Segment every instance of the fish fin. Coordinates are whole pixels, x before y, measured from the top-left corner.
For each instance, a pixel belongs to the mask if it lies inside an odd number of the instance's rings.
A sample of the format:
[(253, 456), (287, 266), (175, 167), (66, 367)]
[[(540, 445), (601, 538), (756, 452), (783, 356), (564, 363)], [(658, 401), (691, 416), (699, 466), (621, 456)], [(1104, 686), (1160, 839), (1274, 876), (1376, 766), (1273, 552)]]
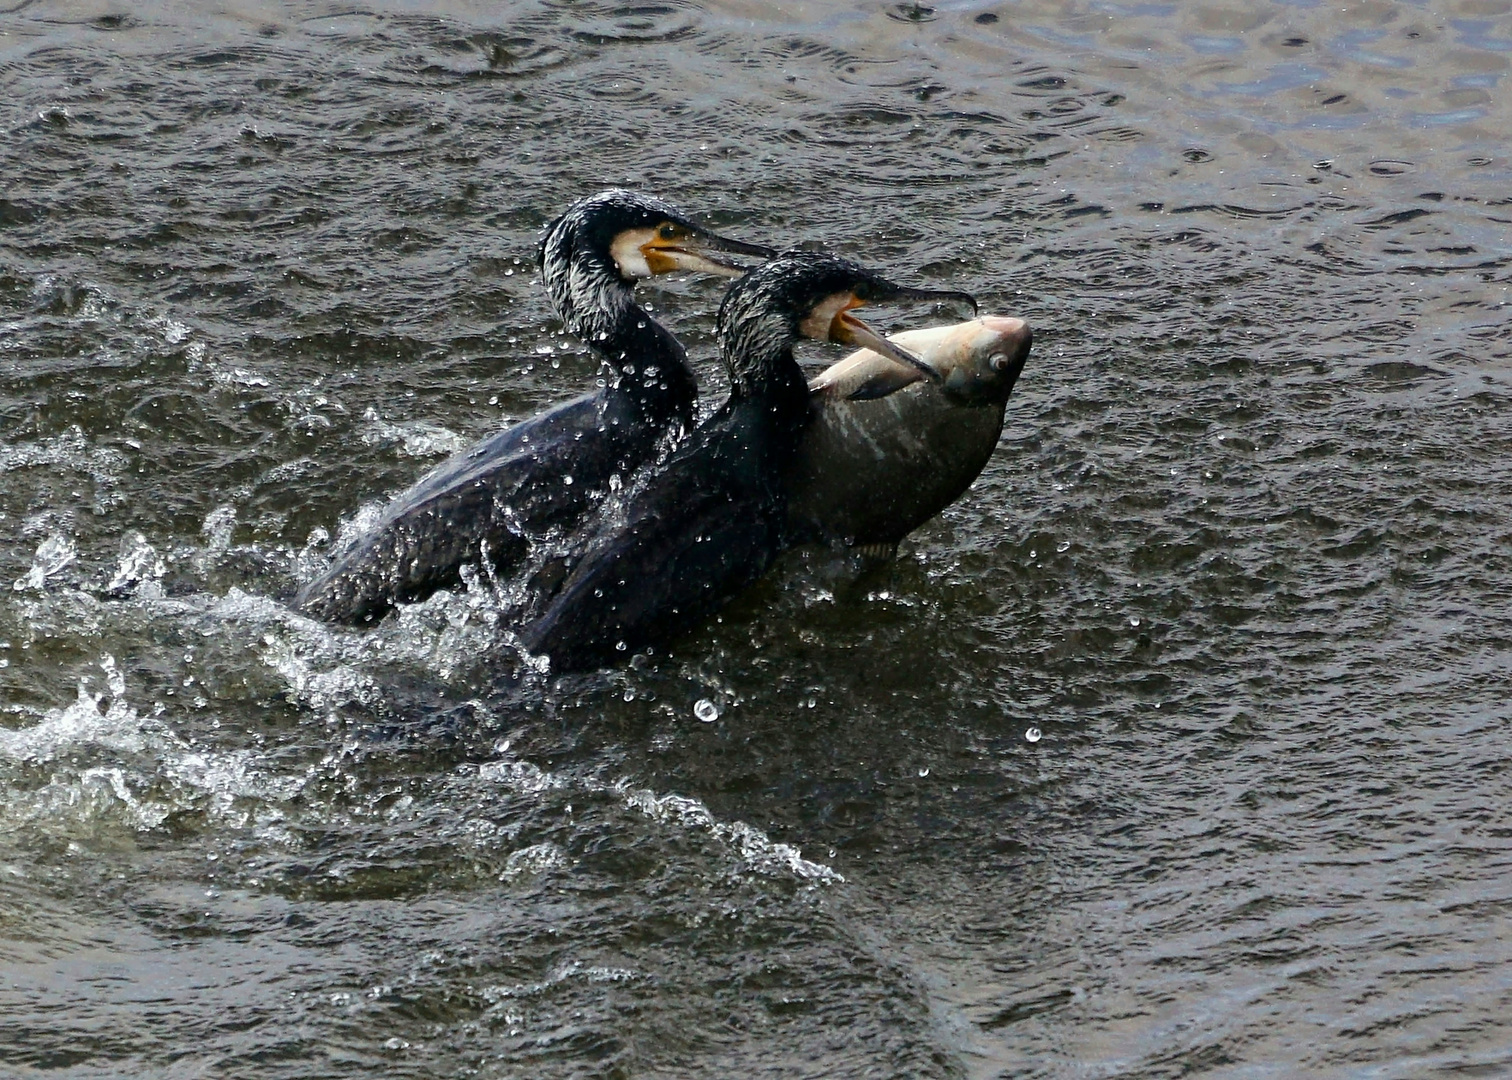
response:
[(850, 546), (849, 552), (869, 562), (888, 562), (895, 558), (899, 547), (898, 542), (880, 542), (868, 544)]
[(889, 364), (870, 373), (860, 384), (845, 395), (845, 399), (855, 401), (880, 399), (890, 395), (905, 387), (924, 380), (923, 374), (900, 364)]

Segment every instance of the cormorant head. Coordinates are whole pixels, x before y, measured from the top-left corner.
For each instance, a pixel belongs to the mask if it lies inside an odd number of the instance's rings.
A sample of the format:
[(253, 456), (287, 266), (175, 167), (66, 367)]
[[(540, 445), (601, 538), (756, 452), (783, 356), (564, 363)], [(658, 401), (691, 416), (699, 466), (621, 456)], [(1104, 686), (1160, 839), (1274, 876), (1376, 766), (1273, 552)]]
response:
[(644, 194), (614, 188), (579, 200), (547, 227), (537, 252), (544, 283), (558, 314), (574, 333), (592, 335), (604, 333), (628, 314), (634, 282), (658, 274), (682, 270), (738, 277), (755, 261), (772, 257), (775, 250), (719, 236), (694, 224), (667, 203)]
[(940, 374), (917, 357), (882, 337), (853, 313), (855, 308), (870, 303), (912, 299), (962, 301), (976, 310), (976, 300), (967, 293), (917, 289), (898, 285), (851, 261), (825, 253), (796, 250), (785, 252), (748, 274), (732, 286), (720, 308), (718, 323), (724, 356), (733, 381), (739, 385), (780, 356), (789, 354), (800, 337), (867, 348), (908, 367), (915, 376), (898, 384), (925, 379), (939, 382)]

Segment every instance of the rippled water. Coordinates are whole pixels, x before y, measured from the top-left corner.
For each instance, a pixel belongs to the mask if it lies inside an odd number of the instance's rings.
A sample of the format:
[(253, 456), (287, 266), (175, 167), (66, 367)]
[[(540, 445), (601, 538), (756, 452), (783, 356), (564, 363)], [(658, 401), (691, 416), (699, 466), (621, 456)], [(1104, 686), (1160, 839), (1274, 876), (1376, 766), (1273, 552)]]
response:
[[(1508, 4), (890, 4), (646, 3), (138, 4), (34, 0), (0, 16), (0, 1071), (19, 1076), (727, 1076), (1424, 1077), (1512, 1073), (1512, 706), (1512, 318)], [(371, 633), (331, 630), (281, 604), (352, 523), (448, 452), (589, 383), (596, 365), (552, 320), (530, 264), (538, 228), (573, 197), (612, 183), (652, 189), (732, 235), (826, 245), (917, 283), (976, 291), (988, 311), (1030, 318), (1037, 338), (997, 455), (967, 497), (911, 540), (895, 568), (862, 576), (802, 552), (667, 659), (550, 689), (502, 684), (487, 658), (500, 633), (487, 583), (413, 607)], [(721, 392), (710, 339), (720, 283), (690, 280), (642, 290), (699, 357), (711, 403)]]

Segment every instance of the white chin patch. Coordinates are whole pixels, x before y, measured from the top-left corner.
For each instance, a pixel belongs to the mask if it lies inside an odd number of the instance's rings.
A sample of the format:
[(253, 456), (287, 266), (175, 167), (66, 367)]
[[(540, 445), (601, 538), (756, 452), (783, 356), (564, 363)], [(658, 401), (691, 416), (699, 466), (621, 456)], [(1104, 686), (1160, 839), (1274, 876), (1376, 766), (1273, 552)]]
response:
[(641, 248), (655, 238), (657, 232), (652, 228), (624, 230), (616, 236), (610, 246), (610, 255), (622, 277), (633, 279), (644, 279), (653, 276)]

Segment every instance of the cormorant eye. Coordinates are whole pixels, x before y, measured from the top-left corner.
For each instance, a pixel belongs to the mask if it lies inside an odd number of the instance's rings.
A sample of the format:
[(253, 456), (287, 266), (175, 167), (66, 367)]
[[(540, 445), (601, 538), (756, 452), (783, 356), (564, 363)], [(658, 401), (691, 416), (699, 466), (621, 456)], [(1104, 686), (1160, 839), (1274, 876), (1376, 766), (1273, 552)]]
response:
[(670, 223), (664, 223), (658, 230), (659, 237), (664, 240), (674, 240), (678, 238), (679, 230), (676, 226)]

